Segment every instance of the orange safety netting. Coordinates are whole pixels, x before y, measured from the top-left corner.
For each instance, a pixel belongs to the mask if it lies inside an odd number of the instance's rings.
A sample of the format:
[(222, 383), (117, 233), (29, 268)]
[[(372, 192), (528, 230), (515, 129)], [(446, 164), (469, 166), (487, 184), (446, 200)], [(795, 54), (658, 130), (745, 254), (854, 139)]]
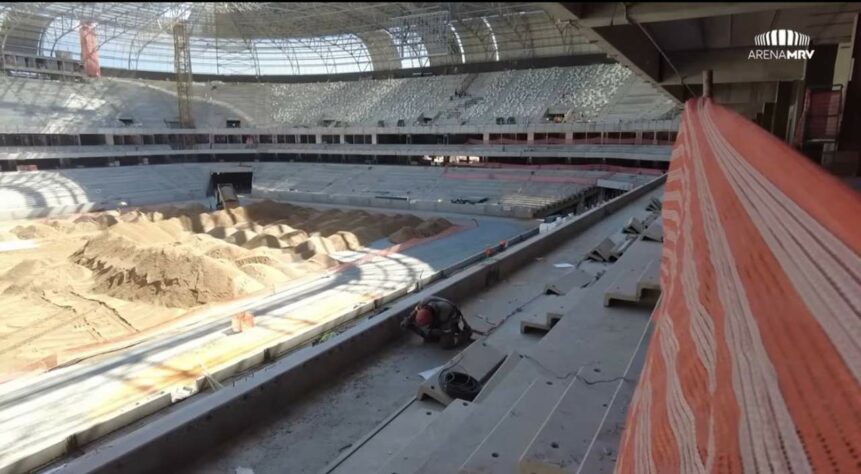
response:
[(730, 110), (701, 99), (687, 102), (667, 179), (663, 208), (662, 300), (653, 314), (654, 331), (643, 371), (630, 408), (616, 468), (617, 472), (685, 473), (708, 472), (861, 472), (861, 257), (861, 199), (857, 193), (776, 138)]

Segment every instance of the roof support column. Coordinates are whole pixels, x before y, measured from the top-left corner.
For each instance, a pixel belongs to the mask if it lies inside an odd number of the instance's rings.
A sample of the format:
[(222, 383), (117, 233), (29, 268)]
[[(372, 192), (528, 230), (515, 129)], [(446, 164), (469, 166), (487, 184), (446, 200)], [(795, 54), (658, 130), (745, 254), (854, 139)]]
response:
[(98, 41), (94, 24), (90, 22), (85, 22), (80, 25), (79, 31), (81, 47), (81, 58), (83, 65), (85, 74), (90, 77), (100, 78), (100, 67), (98, 53)]
[(713, 71), (710, 69), (703, 71), (703, 97), (708, 99), (712, 99), (713, 75)]

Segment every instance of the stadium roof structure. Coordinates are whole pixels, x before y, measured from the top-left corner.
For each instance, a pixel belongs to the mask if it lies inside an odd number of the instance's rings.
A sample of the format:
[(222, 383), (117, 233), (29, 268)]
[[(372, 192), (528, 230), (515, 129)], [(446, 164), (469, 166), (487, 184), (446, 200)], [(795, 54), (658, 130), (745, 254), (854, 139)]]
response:
[(555, 18), (541, 3), (463, 2), (374, 2), (370, 3), (195, 2), (145, 3), (36, 2), (32, 3), (0, 3), (0, 33), (4, 51), (45, 56), (67, 54), (73, 58), (81, 53), (77, 31), (83, 23), (95, 23), (102, 67), (169, 72), (173, 70), (173, 41), (170, 27), (177, 21), (185, 22), (190, 35), (192, 66), (195, 73), (207, 74), (248, 75), (323, 74), (388, 70), (443, 65), (600, 53), (571, 22)]

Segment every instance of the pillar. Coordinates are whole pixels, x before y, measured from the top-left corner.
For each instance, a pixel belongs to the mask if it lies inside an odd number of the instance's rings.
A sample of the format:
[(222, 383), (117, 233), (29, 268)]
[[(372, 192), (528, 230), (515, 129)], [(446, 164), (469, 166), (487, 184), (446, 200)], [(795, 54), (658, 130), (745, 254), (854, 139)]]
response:
[(322, 134), (316, 134), (315, 137), (315, 142), (316, 144), (320, 144), (323, 143)]
[(856, 12), (853, 26), (852, 45), (852, 67), (844, 97), (844, 106), (838, 144), (838, 151), (835, 157), (835, 164), (834, 171), (844, 176), (858, 176), (861, 171), (861, 136), (858, 132), (861, 127), (861, 63), (861, 35), (859, 29), (859, 16)]
[(483, 133), (483, 144), (487, 145), (490, 144), (490, 133)]
[(533, 145), (534, 143), (534, 132), (528, 132), (527, 135), (527, 144), (529, 145)]
[(772, 131), (773, 120), (775, 107), (775, 102), (766, 102), (764, 105), (762, 114), (762, 121), (760, 124), (761, 127), (769, 131)]
[(564, 141), (565, 139), (565, 144), (573, 144), (573, 132), (565, 132)]
[(703, 71), (703, 97), (711, 99), (713, 97), (712, 93), (713, 89), (713, 73), (711, 69)]
[(371, 137), (371, 144), (375, 145), (378, 144), (378, 135), (376, 134), (372, 134)]
[(94, 24), (89, 22), (85, 22), (80, 25), (79, 32), (81, 47), (81, 59), (85, 75), (89, 77), (100, 78), (100, 67), (98, 55), (98, 41)]
[(793, 85), (791, 81), (782, 81), (778, 83), (777, 95), (775, 104), (774, 115), (772, 123), (772, 133), (779, 138), (783, 140), (788, 140), (788, 127), (790, 110), (790, 104), (792, 100)]

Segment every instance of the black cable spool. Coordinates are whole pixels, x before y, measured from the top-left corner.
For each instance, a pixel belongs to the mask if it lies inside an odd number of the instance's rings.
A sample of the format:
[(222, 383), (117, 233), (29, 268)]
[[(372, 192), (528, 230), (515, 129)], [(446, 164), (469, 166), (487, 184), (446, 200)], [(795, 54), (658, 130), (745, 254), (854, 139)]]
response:
[(439, 379), (439, 385), (443, 392), (453, 398), (469, 401), (473, 401), (480, 391), (482, 387), (481, 382), (468, 374), (461, 372), (454, 371), (449, 368), (440, 372)]

